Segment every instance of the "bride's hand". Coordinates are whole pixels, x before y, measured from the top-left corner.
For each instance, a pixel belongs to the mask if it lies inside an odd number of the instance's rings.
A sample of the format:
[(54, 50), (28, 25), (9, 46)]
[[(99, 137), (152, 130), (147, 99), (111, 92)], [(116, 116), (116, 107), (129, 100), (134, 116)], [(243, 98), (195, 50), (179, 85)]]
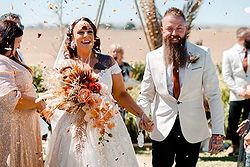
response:
[(154, 128), (154, 124), (153, 121), (148, 118), (146, 114), (143, 114), (140, 120), (139, 125), (140, 128), (149, 132), (152, 132)]

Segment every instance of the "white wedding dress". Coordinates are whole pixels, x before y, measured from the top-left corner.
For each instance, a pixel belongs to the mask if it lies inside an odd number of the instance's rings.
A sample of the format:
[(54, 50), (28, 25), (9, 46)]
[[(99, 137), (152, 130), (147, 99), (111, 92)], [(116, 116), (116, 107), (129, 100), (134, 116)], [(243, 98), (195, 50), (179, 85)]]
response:
[[(109, 142), (104, 142), (104, 147), (102, 144), (98, 144), (98, 131), (94, 128), (87, 126), (83, 127), (85, 136), (81, 143), (83, 146), (82, 150), (79, 152), (76, 151), (76, 147), (79, 142), (74, 136), (76, 129), (75, 123), (77, 119), (80, 115), (76, 113), (71, 113), (65, 112), (62, 116), (57, 123), (55, 128), (52, 133), (48, 146), (48, 153), (46, 157), (45, 166), (48, 167), (138, 167), (138, 163), (135, 154), (131, 141), (131, 140), (125, 125), (119, 113), (114, 116), (115, 126), (112, 130), (112, 136), (109, 140)], [(111, 94), (112, 88), (112, 74), (120, 73), (120, 69), (117, 63), (107, 69), (103, 70), (99, 73), (99, 82), (100, 82), (108, 86), (108, 90)]]

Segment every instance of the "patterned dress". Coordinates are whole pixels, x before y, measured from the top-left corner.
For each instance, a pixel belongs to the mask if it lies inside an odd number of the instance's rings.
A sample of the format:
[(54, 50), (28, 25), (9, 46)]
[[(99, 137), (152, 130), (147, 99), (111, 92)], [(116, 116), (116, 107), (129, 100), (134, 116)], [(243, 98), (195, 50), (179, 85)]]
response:
[(40, 133), (39, 114), (34, 110), (16, 110), (15, 107), (22, 94), (24, 94), (32, 96), (36, 96), (35, 89), (32, 83), (32, 77), (30, 73), (27, 69), (10, 59), (0, 54), (0, 166), (3, 167), (11, 166), (12, 167), (43, 167), (42, 150), (42, 145)]

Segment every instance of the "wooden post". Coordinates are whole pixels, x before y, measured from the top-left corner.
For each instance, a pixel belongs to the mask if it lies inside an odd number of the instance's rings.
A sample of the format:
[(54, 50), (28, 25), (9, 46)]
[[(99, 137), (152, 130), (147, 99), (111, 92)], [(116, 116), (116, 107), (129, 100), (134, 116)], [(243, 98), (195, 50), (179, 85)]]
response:
[(151, 51), (152, 50), (148, 37), (146, 30), (146, 29), (142, 20), (142, 18), (141, 14), (139, 10), (138, 4), (137, 4), (136, 0), (134, 0), (134, 1), (137, 11), (141, 24), (145, 35), (149, 50)]

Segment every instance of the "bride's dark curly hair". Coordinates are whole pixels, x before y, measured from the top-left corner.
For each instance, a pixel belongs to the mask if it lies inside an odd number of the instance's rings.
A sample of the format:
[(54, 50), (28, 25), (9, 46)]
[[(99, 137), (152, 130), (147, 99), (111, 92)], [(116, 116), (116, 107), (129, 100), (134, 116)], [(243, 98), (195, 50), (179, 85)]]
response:
[(78, 58), (77, 54), (77, 50), (76, 46), (74, 47), (72, 47), (73, 34), (73, 30), (76, 24), (81, 21), (85, 21), (89, 23), (92, 28), (94, 32), (94, 44), (92, 50), (95, 53), (99, 53), (101, 52), (100, 47), (100, 43), (101, 45), (100, 39), (97, 35), (97, 29), (95, 25), (93, 24), (91, 20), (85, 17), (82, 17), (76, 20), (72, 23), (71, 23), (67, 29), (67, 34), (64, 46), (65, 47), (64, 54), (65, 58)]

